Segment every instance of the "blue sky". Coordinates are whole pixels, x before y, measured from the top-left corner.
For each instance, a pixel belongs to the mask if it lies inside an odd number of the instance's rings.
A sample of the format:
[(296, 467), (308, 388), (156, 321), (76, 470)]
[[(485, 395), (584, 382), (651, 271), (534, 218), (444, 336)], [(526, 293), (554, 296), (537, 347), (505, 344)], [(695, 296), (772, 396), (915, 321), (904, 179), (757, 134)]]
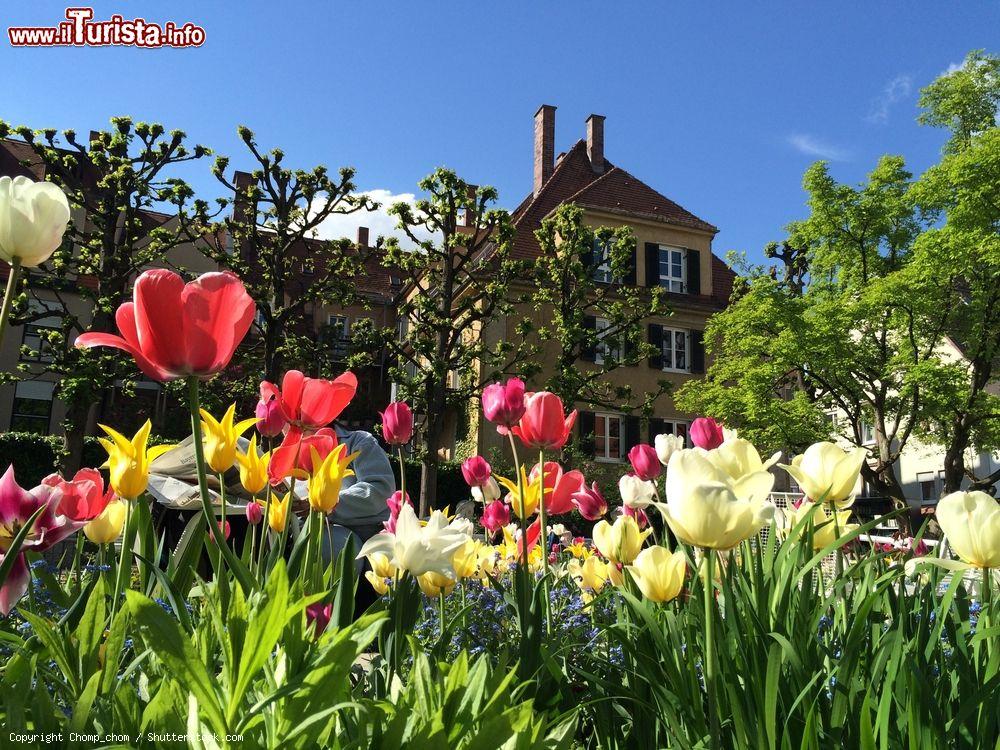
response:
[[(556, 151), (564, 150), (584, 134), (584, 119), (592, 112), (606, 115), (606, 156), (722, 230), (714, 246), (718, 253), (737, 248), (757, 257), (766, 241), (782, 238), (782, 225), (805, 214), (800, 175), (814, 159), (829, 158), (838, 180), (859, 181), (882, 153), (901, 153), (918, 174), (937, 158), (944, 134), (915, 124), (918, 89), (980, 46), (997, 53), (1000, 3), (790, 3), (534, 2), (500, 3), (438, 2), (94, 2), (96, 20), (118, 13), (154, 21), (196, 22), (207, 30), (202, 48), (173, 50), (114, 48), (14, 49), (0, 41), (4, 120), (36, 127), (72, 127), (83, 134), (119, 112), (185, 129), (192, 138), (246, 166), (234, 134), (237, 123), (250, 124), (264, 147), (281, 146), (290, 165), (354, 165), (359, 188), (393, 196), (412, 192), (418, 179), (438, 165), (450, 166), (471, 182), (496, 185), (504, 207), (514, 207), (532, 186), (532, 115), (542, 102), (557, 105)], [(50, 25), (64, 19), (65, 2), (37, 0), (5, 8), (2, 25)], [(204, 164), (187, 175), (205, 198), (222, 194)], [(382, 230), (385, 220), (370, 216), (364, 222)]]

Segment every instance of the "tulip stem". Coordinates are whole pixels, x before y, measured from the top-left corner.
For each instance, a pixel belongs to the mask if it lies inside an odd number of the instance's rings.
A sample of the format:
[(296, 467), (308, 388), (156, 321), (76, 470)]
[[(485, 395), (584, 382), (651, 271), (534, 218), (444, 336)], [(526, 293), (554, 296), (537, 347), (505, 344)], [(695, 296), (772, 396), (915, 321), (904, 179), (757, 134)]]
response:
[(548, 561), (549, 551), (547, 525), (547, 517), (545, 505), (545, 473), (544, 450), (539, 449), (539, 456), (539, 521), (540, 525), (539, 542), (542, 551), (543, 573), (543, 592), (544, 600), (543, 604), (546, 624), (546, 633), (551, 632), (549, 592), (548, 582), (549, 568)]
[(710, 746), (714, 748), (719, 747), (719, 738), (718, 719), (715, 696), (715, 653), (714, 630), (715, 607), (714, 590), (714, 551), (707, 548), (703, 550), (705, 559), (704, 603), (705, 614), (705, 666), (704, 670), (707, 702), (707, 710), (710, 726)]
[(125, 585), (126, 571), (131, 572), (131, 556), (134, 537), (132, 503), (139, 500), (125, 500), (125, 512), (124, 529), (121, 541), (121, 548), (118, 567), (115, 575), (111, 614), (111, 621), (113, 622)]
[(400, 477), (401, 505), (405, 502), (407, 497), (406, 492), (406, 469), (402, 446), (398, 446), (397, 452), (400, 469)]
[(525, 516), (525, 489), (523, 485), (521, 468), (516, 445), (513, 434), (508, 430), (508, 436), (511, 448), (520, 503), (520, 513), (515, 507), (515, 512), (518, 518), (521, 533), (521, 537), (517, 544), (518, 558), (518, 573), (521, 577), (521, 599), (519, 603), (518, 613), (522, 646), (522, 654), (526, 649), (525, 639), (528, 631), (529, 613), (533, 596), (530, 584), (530, 576), (528, 562), (527, 537), (527, 529)]
[(15, 256), (9, 261), (10, 265), (6, 287), (5, 295), (0, 310), (0, 347), (2, 345), (8, 322), (16, 289), (20, 274), (21, 262), (19, 257)]

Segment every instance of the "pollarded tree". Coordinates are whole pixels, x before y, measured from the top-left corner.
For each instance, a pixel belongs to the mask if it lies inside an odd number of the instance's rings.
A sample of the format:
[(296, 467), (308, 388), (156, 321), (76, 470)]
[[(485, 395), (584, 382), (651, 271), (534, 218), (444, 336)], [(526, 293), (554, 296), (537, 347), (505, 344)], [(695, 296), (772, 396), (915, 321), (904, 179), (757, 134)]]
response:
[(413, 205), (398, 202), (388, 210), (399, 220), (399, 228), (415, 247), (406, 250), (392, 237), (385, 242), (385, 262), (399, 269), (404, 284), (395, 304), (398, 328), (377, 328), (372, 321), (362, 321), (354, 327), (353, 338), (367, 352), (387, 349), (395, 364), (389, 370), (400, 397), (409, 400), (418, 418), (417, 445), (421, 461), (420, 513), (425, 514), (431, 502), (437, 500), (437, 471), (448, 420), (473, 404), (484, 385), (496, 380), (530, 353), (518, 345), (518, 337), (481, 335), (513, 310), (509, 295), (511, 283), (523, 275), (524, 265), (509, 258), (513, 231), (508, 211), (492, 208), (498, 197), (494, 188), (472, 186), (447, 169), (439, 169), (418, 184), (425, 196)]
[[(540, 340), (556, 346), (552, 371), (545, 384), (545, 388), (557, 394), (568, 404), (583, 402), (594, 407), (648, 413), (656, 399), (670, 387), (664, 379), (656, 391), (637, 393), (628, 383), (614, 384), (606, 375), (621, 367), (635, 366), (656, 352), (656, 348), (645, 340), (645, 319), (668, 313), (665, 289), (658, 287), (648, 289), (635, 286), (635, 240), (630, 228), (589, 227), (585, 222), (583, 209), (567, 203), (559, 207), (535, 232), (542, 251), (534, 266), (535, 287), (530, 299), (542, 322), (537, 331)], [(577, 366), (581, 360), (595, 364), (588, 367)]]
[(217, 157), (213, 170), (217, 179), (233, 193), (221, 202), (233, 209), (208, 249), (210, 257), (234, 271), (242, 280), (257, 306), (256, 333), (240, 357), (244, 382), (257, 386), (249, 372), (274, 382), (286, 368), (293, 365), (314, 372), (326, 372), (332, 368), (330, 347), (326, 345), (313, 322), (313, 311), (329, 305), (346, 305), (358, 300), (351, 280), (360, 270), (361, 256), (349, 241), (320, 238), (320, 227), (329, 217), (377, 208), (377, 204), (355, 190), (353, 167), (342, 167), (334, 179), (323, 165), (308, 170), (287, 168), (280, 148), (265, 152), (258, 147), (252, 131), (244, 126), (237, 130), (256, 166), (250, 173), (237, 172), (234, 180), (227, 179), (228, 157)]
[(45, 177), (65, 191), (74, 215), (63, 246), (37, 271), (24, 279), (24, 292), (14, 322), (23, 326), (45, 320), (48, 326), (40, 332), (38, 351), (28, 353), (30, 373), (47, 372), (60, 376), (57, 395), (66, 404), (64, 471), (73, 471), (80, 464), (85, 432), (100, 416), (103, 395), (118, 380), (127, 387), (135, 379), (134, 367), (121, 367), (121, 357), (98, 350), (81, 350), (72, 344), (83, 331), (115, 332), (114, 311), (129, 295), (133, 278), (145, 267), (171, 265), (173, 250), (199, 240), (209, 219), (207, 203), (194, 199), (191, 187), (177, 175), (176, 167), (211, 153), (203, 145), (185, 146), (185, 134), (179, 130), (167, 132), (161, 124), (135, 123), (129, 117), (115, 117), (108, 130), (94, 131), (88, 141), (79, 141), (74, 130), (63, 131), (61, 141), (55, 129), (36, 131), (0, 123), (0, 138), (13, 134), (24, 140), (31, 152), (26, 167), (44, 169)]

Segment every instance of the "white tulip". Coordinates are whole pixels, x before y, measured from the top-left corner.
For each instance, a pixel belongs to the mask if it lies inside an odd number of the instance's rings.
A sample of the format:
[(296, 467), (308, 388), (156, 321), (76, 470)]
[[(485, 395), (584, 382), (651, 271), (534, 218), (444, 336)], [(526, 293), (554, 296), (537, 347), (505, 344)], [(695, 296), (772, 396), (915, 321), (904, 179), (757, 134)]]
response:
[(421, 525), (412, 506), (404, 503), (396, 520), (395, 533), (383, 532), (372, 537), (362, 547), (357, 559), (380, 553), (386, 555), (393, 566), (410, 572), (415, 578), (431, 571), (451, 578), (455, 577), (452, 560), (455, 551), (469, 540), (469, 535), (450, 527), (447, 517), (439, 511), (434, 511), (425, 525)]
[(761, 471), (766, 471), (777, 462), (780, 457), (780, 452), (774, 453), (766, 462), (762, 461), (756, 448), (747, 440), (740, 438), (734, 438), (725, 442), (717, 448), (706, 453), (707, 457), (719, 468), (727, 473), (732, 479), (737, 480), (745, 476)]
[(768, 499), (775, 477), (767, 471), (758, 471), (736, 479), (720, 468), (703, 451), (681, 450), (671, 457), (666, 480), (666, 503), (655, 503), (676, 536), (685, 543), (704, 548), (724, 550), (730, 549), (755, 534), (774, 519), (775, 506)]
[(867, 454), (867, 449), (859, 447), (846, 451), (831, 442), (820, 442), (812, 445), (801, 455), (795, 457), (790, 465), (781, 465), (796, 481), (806, 496), (813, 501), (831, 503), (842, 509), (850, 507), (854, 499), (854, 489)]
[(56, 185), (46, 182), (35, 182), (23, 176), (12, 178), (5, 176), (0, 178), (0, 258), (10, 263), (17, 257), (23, 267), (35, 267), (45, 262), (60, 245), (70, 218), (70, 210), (66, 196)]
[(669, 434), (661, 434), (654, 437), (654, 447), (661, 464), (667, 465), (673, 453), (684, 448), (684, 438), (680, 436)]
[(494, 477), (491, 476), (483, 487), (475, 486), (471, 487), (471, 492), (475, 500), (481, 503), (488, 504), (500, 498), (501, 492), (500, 488)]
[(655, 484), (651, 481), (641, 479), (634, 475), (623, 475), (619, 481), (619, 492), (625, 505), (633, 509), (644, 509), (654, 501), (656, 493)]

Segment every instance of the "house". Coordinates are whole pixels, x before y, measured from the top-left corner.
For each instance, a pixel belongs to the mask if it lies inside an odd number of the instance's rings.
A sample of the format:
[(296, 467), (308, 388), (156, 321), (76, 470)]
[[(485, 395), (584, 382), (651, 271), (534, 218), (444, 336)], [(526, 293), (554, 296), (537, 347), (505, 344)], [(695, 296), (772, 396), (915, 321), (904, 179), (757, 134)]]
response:
[[(718, 228), (682, 207), (605, 156), (605, 117), (592, 114), (586, 121), (586, 136), (555, 157), (555, 107), (543, 104), (534, 117), (533, 188), (511, 215), (516, 232), (511, 256), (520, 259), (538, 258), (541, 250), (534, 234), (544, 219), (563, 204), (572, 203), (582, 208), (588, 226), (630, 226), (636, 239), (630, 283), (645, 287), (664, 286), (673, 314), (646, 320), (646, 334), (658, 353), (639, 366), (619, 368), (606, 375), (612, 383), (629, 383), (635, 391), (658, 391), (658, 381), (668, 379), (674, 388), (704, 373), (706, 364), (702, 335), (707, 318), (727, 305), (736, 275), (713, 252), (712, 244)], [(643, 424), (638, 417), (615, 410), (593, 411), (588, 403), (573, 404), (579, 411), (578, 434), (592, 444), (596, 461), (612, 463), (624, 460), (631, 446), (663, 432), (685, 435), (693, 416), (676, 408), (669, 394), (658, 397), (652, 418)], [(493, 426), (475, 415), (469, 426), (480, 454), (500, 449), (501, 441)], [(485, 337), (514, 339), (518, 315), (513, 315), (482, 332)], [(543, 370), (528, 386), (538, 386), (551, 373)], [(580, 367), (598, 367), (597, 362), (581, 362)], [(517, 314), (537, 315), (523, 306)]]

